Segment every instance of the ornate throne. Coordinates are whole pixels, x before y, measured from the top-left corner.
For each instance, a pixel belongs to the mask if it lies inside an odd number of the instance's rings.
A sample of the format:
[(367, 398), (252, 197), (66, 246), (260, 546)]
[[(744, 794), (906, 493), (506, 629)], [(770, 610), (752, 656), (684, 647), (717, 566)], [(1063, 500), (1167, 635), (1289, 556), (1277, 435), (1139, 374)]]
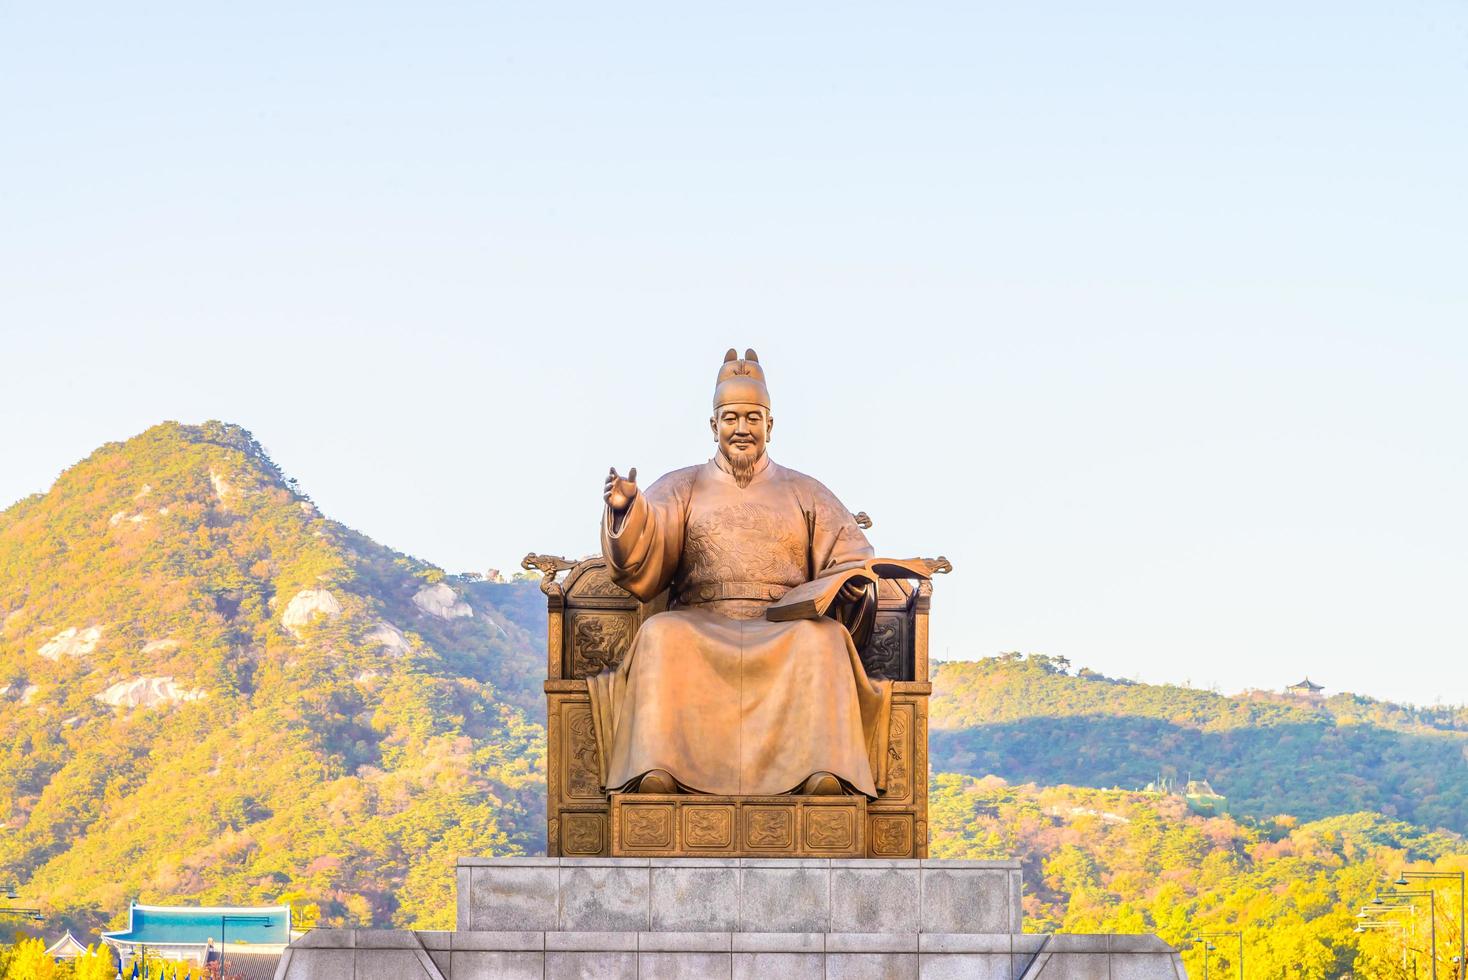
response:
[[(612, 582), (602, 556), (572, 562), (554, 556), (530, 554), (521, 566), (539, 571), (548, 606), (547, 669), (547, 854), (551, 856), (718, 856), (922, 858), (927, 857), (928, 634), (931, 582), (886, 579), (880, 583), (874, 632), (862, 659), (869, 676), (893, 680), (886, 790), (873, 802), (861, 797), (712, 797), (686, 794), (666, 797), (602, 792), (587, 678), (620, 662), (644, 620), (668, 607), (667, 592), (644, 604)], [(936, 573), (952, 567), (942, 558), (929, 561)]]

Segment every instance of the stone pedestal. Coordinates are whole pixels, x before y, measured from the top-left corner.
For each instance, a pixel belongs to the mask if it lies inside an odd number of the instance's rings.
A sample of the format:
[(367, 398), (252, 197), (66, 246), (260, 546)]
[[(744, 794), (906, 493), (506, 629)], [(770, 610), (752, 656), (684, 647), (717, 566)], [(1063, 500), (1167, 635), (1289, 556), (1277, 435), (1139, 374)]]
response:
[(459, 931), (516, 930), (555, 932), (619, 931), (636, 932), (703, 931), (746, 932), (1011, 934), (1022, 932), (1018, 861), (704, 858), (464, 858), (458, 863), (458, 927)]
[(286, 950), (276, 980), (520, 980), (554, 978), (748, 978), (752, 980), (866, 978), (973, 978), (977, 980), (1186, 980), (1178, 953), (1155, 937), (1023, 934), (1018, 861), (675, 858), (464, 858), (458, 863), (457, 931), (313, 930)]

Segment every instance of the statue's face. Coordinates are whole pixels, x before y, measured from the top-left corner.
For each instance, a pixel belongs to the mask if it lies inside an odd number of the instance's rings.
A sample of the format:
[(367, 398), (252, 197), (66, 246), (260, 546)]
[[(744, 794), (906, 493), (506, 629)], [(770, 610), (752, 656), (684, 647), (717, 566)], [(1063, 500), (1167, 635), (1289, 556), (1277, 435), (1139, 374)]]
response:
[(710, 421), (711, 428), (715, 436), (722, 454), (732, 462), (743, 460), (756, 462), (764, 455), (773, 426), (773, 418), (764, 406), (757, 404), (729, 404), (720, 406)]

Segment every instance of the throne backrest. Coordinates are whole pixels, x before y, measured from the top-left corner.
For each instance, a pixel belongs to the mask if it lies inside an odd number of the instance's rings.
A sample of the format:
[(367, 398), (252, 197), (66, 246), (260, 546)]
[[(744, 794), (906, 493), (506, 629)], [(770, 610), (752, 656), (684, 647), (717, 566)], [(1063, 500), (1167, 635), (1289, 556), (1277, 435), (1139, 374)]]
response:
[[(541, 580), (549, 602), (547, 680), (580, 680), (620, 663), (642, 623), (651, 616), (668, 608), (669, 594), (665, 591), (645, 604), (613, 582), (603, 557), (595, 556), (573, 562), (533, 555), (526, 558), (526, 566), (543, 568), (552, 561), (554, 570), (569, 570), (563, 581), (557, 581), (553, 570)], [(892, 579), (879, 582), (877, 615), (871, 640), (862, 660), (869, 676), (896, 681), (927, 683), (927, 618), (931, 594), (931, 583)]]

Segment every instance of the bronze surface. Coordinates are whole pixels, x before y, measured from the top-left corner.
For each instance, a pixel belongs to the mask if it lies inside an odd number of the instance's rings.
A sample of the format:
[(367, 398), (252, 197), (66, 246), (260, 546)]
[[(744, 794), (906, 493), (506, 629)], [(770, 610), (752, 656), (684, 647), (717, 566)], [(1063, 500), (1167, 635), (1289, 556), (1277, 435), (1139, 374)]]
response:
[[(523, 565), (542, 571), (548, 607), (548, 851), (553, 855), (732, 855), (926, 857), (929, 581), (886, 580), (842, 594), (826, 617), (775, 623), (764, 619), (764, 608), (790, 588), (873, 553), (863, 533), (871, 519), (853, 513), (819, 482), (772, 462), (766, 450), (774, 426), (764, 372), (752, 350), (742, 360), (731, 350), (720, 369), (710, 427), (718, 449), (710, 462), (668, 474), (645, 489), (613, 468), (605, 479), (601, 556), (574, 563), (552, 555), (528, 555)], [(820, 770), (838, 775), (849, 796), (791, 795)], [(680, 793), (627, 793), (653, 768), (670, 772)], [(952, 568), (941, 558), (927, 561), (935, 573)]]

